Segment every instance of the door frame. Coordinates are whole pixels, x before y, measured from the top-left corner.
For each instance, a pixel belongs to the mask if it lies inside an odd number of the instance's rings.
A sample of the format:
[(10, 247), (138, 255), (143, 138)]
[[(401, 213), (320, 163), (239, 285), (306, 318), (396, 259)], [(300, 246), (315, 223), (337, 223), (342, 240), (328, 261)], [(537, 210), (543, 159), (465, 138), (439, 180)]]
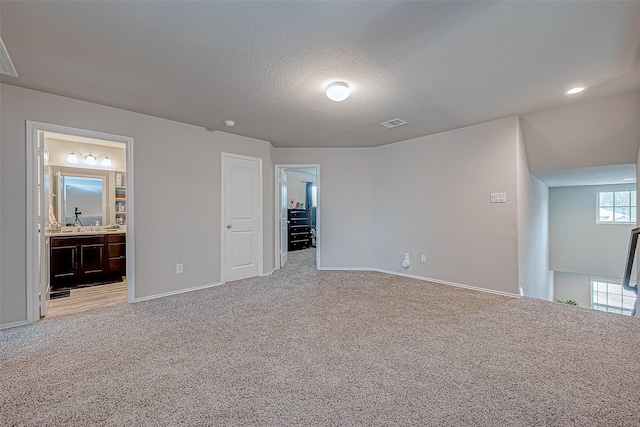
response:
[(316, 208), (316, 270), (320, 270), (321, 262), (321, 237), (320, 239), (321, 197), (320, 168), (320, 164), (275, 164), (275, 187), (274, 191), (275, 219), (275, 228), (278, 232), (275, 238), (274, 250), (275, 266), (275, 270), (281, 269), (281, 257), (280, 219), (281, 211), (279, 190), (280, 182), (279, 183), (280, 170), (284, 169), (299, 168), (316, 168), (317, 203)]
[[(126, 258), (127, 300), (130, 304), (135, 299), (135, 268), (134, 199), (134, 170), (133, 166), (134, 156), (133, 144), (134, 140), (130, 137), (48, 123), (26, 120), (26, 249), (26, 255), (27, 267), (26, 271), (27, 287), (26, 291), (27, 303), (27, 323), (33, 323), (39, 320), (39, 307), (37, 283), (38, 262), (37, 255), (38, 245), (44, 245), (45, 238), (44, 233), (38, 233), (38, 220), (37, 209), (38, 203), (37, 178), (38, 170), (37, 159), (38, 151), (37, 146), (39, 132), (49, 132), (111, 141), (125, 144), (126, 160), (125, 168), (127, 195), (127, 235)], [(44, 169), (40, 171), (44, 176)]]
[(225, 211), (226, 196), (225, 187), (225, 159), (229, 158), (233, 158), (257, 162), (259, 167), (259, 192), (258, 196), (259, 216), (259, 227), (258, 234), (259, 236), (258, 247), (259, 276), (263, 276), (264, 253), (263, 252), (263, 213), (264, 209), (263, 202), (263, 171), (262, 158), (248, 156), (224, 152), (221, 152), (221, 191), (220, 195), (221, 217), (220, 223), (221, 243), (221, 284), (226, 283), (226, 244)]

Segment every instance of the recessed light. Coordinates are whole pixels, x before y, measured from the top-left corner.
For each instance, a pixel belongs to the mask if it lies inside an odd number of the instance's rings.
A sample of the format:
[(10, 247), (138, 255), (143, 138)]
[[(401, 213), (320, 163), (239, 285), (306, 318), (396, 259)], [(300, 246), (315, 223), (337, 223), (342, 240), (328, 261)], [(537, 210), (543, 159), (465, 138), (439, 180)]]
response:
[(343, 82), (334, 82), (329, 84), (327, 88), (326, 93), (327, 97), (332, 100), (338, 102), (345, 100), (350, 94), (350, 89), (348, 84)]
[(586, 89), (584, 87), (578, 86), (579, 87), (575, 87), (565, 92), (566, 95), (574, 95), (582, 92)]

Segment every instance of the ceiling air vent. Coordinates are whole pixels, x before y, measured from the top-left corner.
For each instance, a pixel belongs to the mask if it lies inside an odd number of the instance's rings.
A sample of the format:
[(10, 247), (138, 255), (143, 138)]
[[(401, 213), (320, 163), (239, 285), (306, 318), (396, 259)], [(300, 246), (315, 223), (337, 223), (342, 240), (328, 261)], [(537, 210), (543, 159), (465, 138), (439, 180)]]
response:
[(15, 77), (18, 77), (17, 73), (15, 69), (4, 44), (0, 37), (0, 74), (3, 74)]
[(384, 127), (389, 129), (397, 127), (403, 125), (407, 124), (407, 122), (399, 118), (394, 119), (379, 123)]

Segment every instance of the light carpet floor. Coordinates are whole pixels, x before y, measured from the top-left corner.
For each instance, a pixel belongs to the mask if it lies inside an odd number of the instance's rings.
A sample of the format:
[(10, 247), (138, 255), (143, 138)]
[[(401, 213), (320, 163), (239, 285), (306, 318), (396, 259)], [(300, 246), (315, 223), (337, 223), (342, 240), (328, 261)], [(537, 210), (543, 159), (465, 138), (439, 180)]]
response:
[(514, 299), (373, 272), (316, 272), (313, 267), (313, 250), (292, 252), (289, 264), (269, 277), (251, 279), (201, 291), (134, 304), (128, 304), (43, 321), (33, 325), (0, 331), (0, 425), (138, 425), (279, 425), (606, 426), (640, 426), (640, 320), (527, 298)]

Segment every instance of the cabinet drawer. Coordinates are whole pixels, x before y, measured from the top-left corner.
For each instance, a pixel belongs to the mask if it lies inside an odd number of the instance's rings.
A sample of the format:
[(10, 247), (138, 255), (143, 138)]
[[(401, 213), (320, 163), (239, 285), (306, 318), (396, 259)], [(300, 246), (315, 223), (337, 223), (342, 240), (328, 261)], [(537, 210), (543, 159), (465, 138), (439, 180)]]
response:
[(310, 226), (306, 225), (291, 225), (290, 223), (289, 232), (290, 233), (309, 233), (310, 231)]
[(111, 241), (108, 245), (108, 256), (111, 260), (111, 258), (115, 258), (126, 257), (126, 243), (111, 243)]
[(126, 241), (126, 235), (121, 233), (117, 234), (110, 234), (106, 235), (108, 244), (109, 243), (125, 243)]
[(126, 259), (124, 258), (117, 258), (115, 259), (109, 259), (109, 273), (112, 274), (119, 275), (123, 276), (126, 275)]
[(307, 248), (309, 247), (309, 240), (306, 240), (302, 241), (290, 241), (289, 244), (289, 249), (290, 251)]
[(308, 212), (305, 210), (290, 210), (289, 213), (289, 217), (291, 220), (299, 218), (300, 219), (308, 219)]

